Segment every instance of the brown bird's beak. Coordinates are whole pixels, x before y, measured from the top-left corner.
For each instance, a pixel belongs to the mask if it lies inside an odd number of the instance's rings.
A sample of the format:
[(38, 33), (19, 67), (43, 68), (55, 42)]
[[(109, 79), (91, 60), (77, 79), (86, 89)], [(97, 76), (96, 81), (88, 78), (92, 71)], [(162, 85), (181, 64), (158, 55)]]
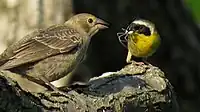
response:
[(104, 29), (108, 28), (108, 25), (110, 25), (106, 22), (102, 20), (97, 18), (96, 21), (95, 26), (96, 24), (99, 29)]

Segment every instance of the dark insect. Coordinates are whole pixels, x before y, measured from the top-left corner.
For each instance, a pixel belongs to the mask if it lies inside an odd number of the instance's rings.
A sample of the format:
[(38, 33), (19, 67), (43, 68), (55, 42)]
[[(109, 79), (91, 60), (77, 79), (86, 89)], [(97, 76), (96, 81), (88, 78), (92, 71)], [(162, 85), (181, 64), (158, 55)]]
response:
[(128, 39), (128, 28), (126, 29), (122, 28), (122, 31), (124, 32), (118, 32), (117, 35), (118, 38), (120, 43), (126, 48), (127, 48), (127, 44), (126, 46)]

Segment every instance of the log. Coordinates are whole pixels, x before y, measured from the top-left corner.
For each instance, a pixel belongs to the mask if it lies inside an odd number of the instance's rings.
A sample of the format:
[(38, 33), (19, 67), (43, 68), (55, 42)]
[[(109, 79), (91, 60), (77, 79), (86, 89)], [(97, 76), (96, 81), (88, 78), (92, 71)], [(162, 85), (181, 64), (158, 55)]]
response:
[[(0, 71), (0, 111), (7, 111), (11, 112), (20, 111), (36, 112), (45, 111), (71, 112), (134, 112), (170, 112), (176, 112), (179, 110), (178, 105), (176, 100), (176, 96), (173, 91), (173, 88), (169, 81), (165, 77), (164, 73), (157, 67), (150, 65), (138, 65), (130, 64), (127, 65), (119, 71), (113, 72), (109, 72), (105, 73), (98, 77), (91, 78), (86, 84), (76, 83), (66, 87), (59, 88), (61, 92), (47, 90), (38, 92), (31, 92), (24, 90), (22, 86), (20, 86), (20, 81), (11, 76), (16, 76), (19, 74), (15, 74), (8, 71)], [(34, 86), (31, 87), (34, 88)]]

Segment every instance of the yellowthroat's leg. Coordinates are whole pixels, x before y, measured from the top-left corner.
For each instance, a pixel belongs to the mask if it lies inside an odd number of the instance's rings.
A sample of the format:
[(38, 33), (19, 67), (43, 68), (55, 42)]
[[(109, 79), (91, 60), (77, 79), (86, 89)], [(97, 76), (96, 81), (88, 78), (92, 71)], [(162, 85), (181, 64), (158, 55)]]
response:
[(137, 62), (133, 60), (131, 60), (132, 56), (131, 52), (129, 50), (127, 55), (126, 62), (128, 63), (132, 63), (138, 65), (143, 65), (145, 63), (141, 62)]
[(127, 55), (126, 62), (128, 63), (132, 63), (131, 59), (132, 55), (130, 51), (129, 50)]

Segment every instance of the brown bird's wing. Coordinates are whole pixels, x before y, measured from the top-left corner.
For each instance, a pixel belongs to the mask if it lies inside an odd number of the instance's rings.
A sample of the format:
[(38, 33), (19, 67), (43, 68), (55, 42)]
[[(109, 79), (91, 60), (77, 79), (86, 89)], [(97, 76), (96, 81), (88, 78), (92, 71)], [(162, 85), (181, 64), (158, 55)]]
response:
[[(25, 64), (41, 60), (50, 56), (52, 56), (61, 53), (66, 53), (76, 48), (81, 44), (82, 44), (81, 37), (80, 33), (76, 30), (72, 28), (62, 25), (55, 25), (53, 26), (48, 28), (44, 30), (40, 30), (36, 31), (25, 37), (20, 41), (9, 48), (2, 54), (4, 59), (2, 59), (3, 60), (5, 61), (3, 65), (0, 66), (1, 69), (8, 69), (12, 68)], [(1, 61), (1, 59), (0, 58), (0, 63)]]

